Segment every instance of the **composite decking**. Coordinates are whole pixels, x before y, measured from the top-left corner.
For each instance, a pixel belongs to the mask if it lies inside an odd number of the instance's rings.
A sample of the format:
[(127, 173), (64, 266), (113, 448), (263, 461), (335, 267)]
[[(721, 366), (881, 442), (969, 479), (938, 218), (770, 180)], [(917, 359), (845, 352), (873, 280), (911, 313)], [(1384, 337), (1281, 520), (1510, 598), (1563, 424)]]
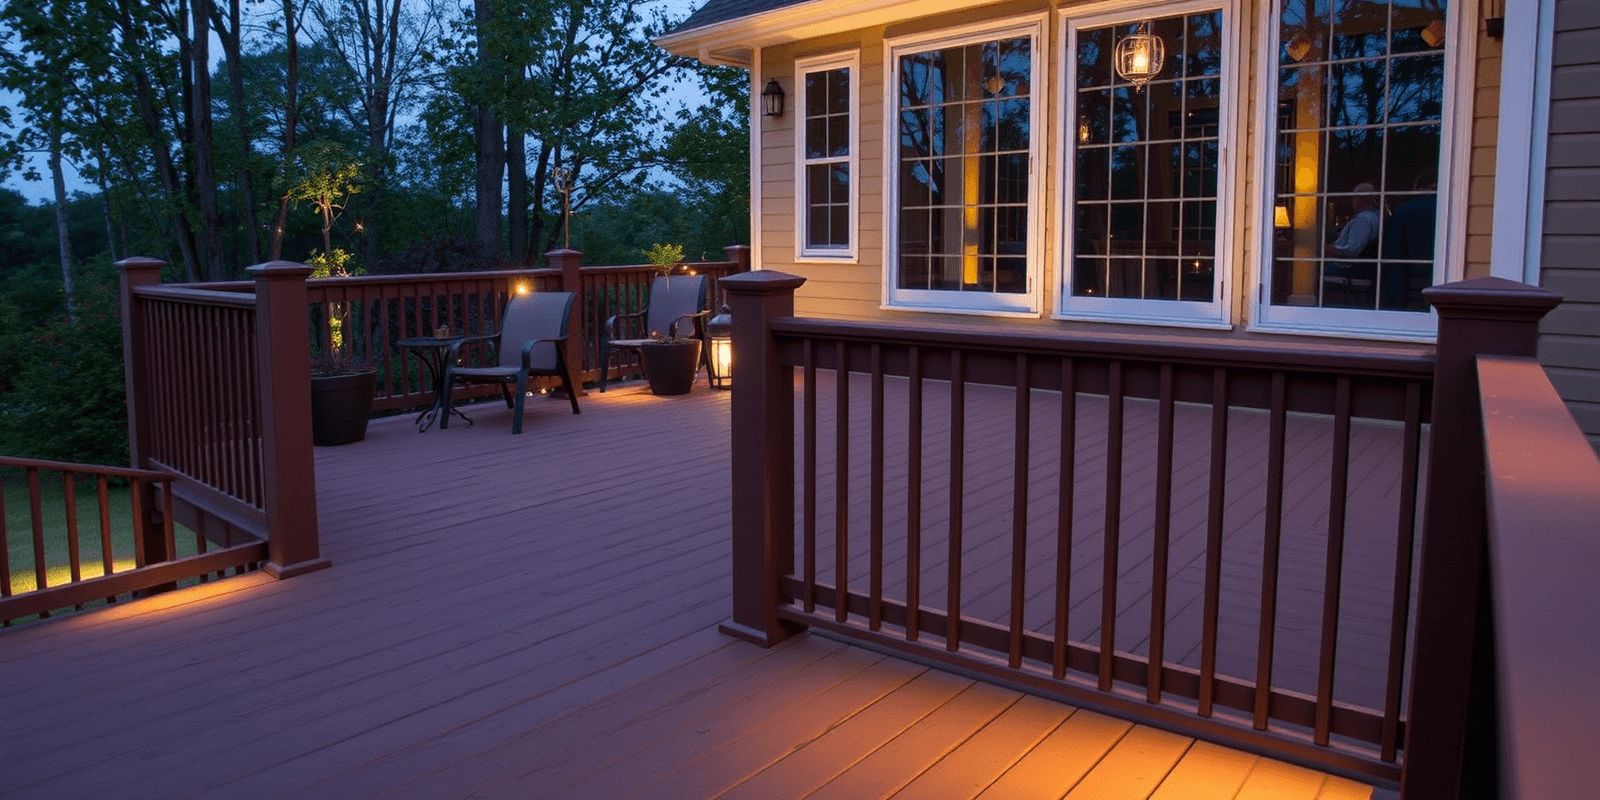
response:
[(417, 435), (408, 417), (374, 420), (365, 442), (317, 451), (321, 545), (333, 568), (279, 582), (258, 573), (0, 632), (0, 796), (35, 798), (223, 797), (792, 798), (1355, 798), (1372, 792), (1360, 784), (962, 678), (806, 633), (768, 651), (719, 635), (714, 626), (728, 615), (728, 395), (699, 388), (686, 398), (654, 398), (634, 383), (585, 398), (581, 416), (567, 414), (565, 402), (530, 401), (524, 434), (511, 437), (504, 407), (484, 404), (467, 410), (477, 424)]

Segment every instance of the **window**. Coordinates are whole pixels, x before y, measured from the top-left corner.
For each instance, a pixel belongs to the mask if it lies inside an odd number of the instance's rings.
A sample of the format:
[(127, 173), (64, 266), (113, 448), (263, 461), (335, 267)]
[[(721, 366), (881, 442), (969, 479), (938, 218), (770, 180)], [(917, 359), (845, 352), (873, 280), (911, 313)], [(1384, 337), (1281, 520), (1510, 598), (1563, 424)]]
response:
[[(1161, 10), (1168, 16), (1141, 16), (1139, 10), (1066, 20), (1064, 36), (1063, 175), (1063, 285), (1060, 316), (1218, 326), (1225, 324), (1224, 281), (1227, 262), (1227, 208), (1218, 199), (1232, 199), (1232, 170), (1224, 161), (1224, 144), (1231, 135), (1232, 69), (1223, 9), (1202, 7), (1174, 15), (1169, 5)], [(1143, 30), (1160, 39), (1164, 53), (1155, 75), (1139, 87), (1116, 73), (1112, 54), (1122, 40)]]
[(797, 61), (800, 119), (796, 139), (796, 162), (799, 166), (797, 198), (797, 259), (854, 259), (856, 255), (856, 161), (859, 148), (858, 131), (853, 118), (857, 104), (858, 57), (853, 54)]
[(1038, 190), (1034, 176), (1038, 46), (1042, 18), (1032, 22), (932, 40), (890, 42), (888, 62), (893, 70), (885, 117), (894, 125), (889, 144), (886, 196), (890, 197), (887, 230), (887, 302), (892, 307), (934, 308), (953, 311), (1037, 313), (1038, 303), (1033, 271), (1039, 248), (1034, 213)]
[(1427, 333), (1431, 328), (1420, 290), (1444, 278), (1436, 263), (1434, 241), (1442, 210), (1437, 203), (1441, 158), (1451, 135), (1447, 118), (1446, 2), (1399, 0), (1328, 4), (1289, 0), (1271, 15), (1277, 37), (1270, 111), (1262, 116), (1273, 125), (1265, 175), (1268, 193), (1268, 267), (1260, 299), (1263, 323)]

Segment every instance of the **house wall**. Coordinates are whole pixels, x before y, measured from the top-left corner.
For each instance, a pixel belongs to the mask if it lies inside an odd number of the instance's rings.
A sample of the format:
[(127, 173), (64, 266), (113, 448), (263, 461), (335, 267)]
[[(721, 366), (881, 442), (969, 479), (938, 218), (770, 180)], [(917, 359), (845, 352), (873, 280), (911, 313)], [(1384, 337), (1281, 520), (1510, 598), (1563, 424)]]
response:
[(1551, 313), (1542, 324), (1539, 358), (1590, 441), (1600, 448), (1600, 4), (1590, 0), (1558, 0), (1556, 7), (1546, 178), (1546, 196), (1542, 248), (1541, 285), (1565, 295), (1565, 302)]
[[(1047, 92), (1039, 98), (1054, 109), (1060, 32), (1055, 11), (1078, 3), (1017, 0), (968, 11), (913, 20), (762, 49), (759, 82), (776, 77), (793, 97), (795, 59), (858, 50), (861, 61), (859, 196), (859, 257), (853, 264), (795, 260), (795, 114), (761, 119), (761, 266), (804, 276), (809, 280), (796, 296), (797, 312), (808, 316), (882, 319), (953, 326), (1071, 326), (1075, 329), (1129, 330), (1131, 326), (1107, 323), (967, 316), (883, 308), (883, 141), (884, 39), (1022, 15), (1047, 14), (1045, 29)], [(1466, 227), (1466, 276), (1488, 275), (1493, 196), (1494, 144), (1498, 111), (1499, 49), (1481, 45), (1489, 40), (1480, 36), (1478, 68), (1473, 75), (1474, 110)], [(1260, 2), (1245, 0), (1240, 9), (1240, 60), (1238, 96), (1246, 106), (1239, 111), (1240, 144), (1247, 152), (1260, 150), (1255, 123), (1254, 51), (1258, 46)], [(1244, 280), (1229, 280), (1225, 285), (1235, 324), (1233, 333), (1164, 327), (1162, 333), (1199, 336), (1246, 335), (1250, 288)], [(1257, 221), (1236, 215), (1231, 258), (1235, 264), (1257, 261)], [(1058, 176), (1053, 165), (1040, 165), (1035, 172), (1046, 208), (1054, 207)], [(1057, 279), (1052, 268), (1044, 273), (1042, 309), (1054, 308)], [(1256, 192), (1254, 169), (1243, 169), (1235, 189), (1240, 192)], [(1035, 133), (1054, 142), (1059, 117), (1046, 113), (1044, 128)], [(1056, 236), (1046, 235), (1040, 257), (1048, 264), (1055, 263)], [(1047, 213), (1040, 218), (1048, 227), (1054, 224)]]

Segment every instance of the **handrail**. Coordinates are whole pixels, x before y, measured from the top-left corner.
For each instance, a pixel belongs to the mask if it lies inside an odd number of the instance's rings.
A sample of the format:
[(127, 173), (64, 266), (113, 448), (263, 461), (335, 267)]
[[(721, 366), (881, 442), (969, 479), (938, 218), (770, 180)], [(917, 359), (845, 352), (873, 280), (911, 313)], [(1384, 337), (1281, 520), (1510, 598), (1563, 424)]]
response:
[(1477, 360), (1485, 444), (1489, 545), (1501, 742), (1501, 797), (1529, 799), (1588, 796), (1600, 785), (1600, 764), (1594, 757), (1594, 743), (1600, 736), (1600, 616), (1600, 585), (1593, 574), (1600, 563), (1600, 459), (1580, 431), (1537, 361), (1532, 358), (1482, 357)]
[(104, 475), (110, 477), (150, 480), (167, 480), (173, 477), (171, 472), (100, 465), (81, 464), (48, 460), (21, 458), (0, 455), (0, 467), (34, 468), (57, 471), (69, 471), (86, 475)]
[(163, 299), (179, 301), (196, 305), (207, 305), (240, 308), (255, 308), (255, 298), (253, 294), (195, 288), (191, 285), (187, 286), (169, 285), (138, 286), (132, 290), (136, 296), (149, 299)]

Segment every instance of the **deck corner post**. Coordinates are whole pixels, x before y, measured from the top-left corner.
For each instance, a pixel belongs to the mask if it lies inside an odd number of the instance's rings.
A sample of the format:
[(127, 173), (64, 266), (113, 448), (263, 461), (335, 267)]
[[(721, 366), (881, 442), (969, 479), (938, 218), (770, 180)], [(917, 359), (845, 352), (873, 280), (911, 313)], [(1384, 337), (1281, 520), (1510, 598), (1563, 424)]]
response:
[(1498, 278), (1478, 278), (1425, 289), (1423, 295), (1439, 315), (1425, 502), (1418, 570), (1417, 609), (1400, 795), (1408, 800), (1494, 795), (1495, 737), (1493, 715), (1493, 657), (1485, 565), (1487, 530), (1484, 444), (1476, 359), (1481, 354), (1536, 356), (1539, 321), (1562, 297), (1545, 289)]
[(306, 314), (308, 303), (306, 280), (312, 268), (294, 262), (274, 261), (247, 268), (255, 283), (264, 495), (269, 560), (263, 569), (276, 578), (286, 578), (330, 566), (328, 561), (320, 557), (310, 399), (310, 338)]
[(550, 267), (560, 270), (562, 290), (572, 292), (574, 296), (574, 309), (568, 320), (567, 337), (563, 354), (570, 383), (579, 397), (585, 396), (587, 392), (583, 388), (584, 363), (583, 356), (587, 348), (584, 346), (582, 317), (585, 306), (581, 267), (583, 252), (569, 249), (558, 249), (546, 253), (545, 256)]
[(777, 644), (797, 631), (799, 627), (778, 618), (782, 577), (793, 571), (794, 513), (793, 505), (794, 413), (793, 369), (783, 366), (770, 325), (775, 318), (793, 316), (795, 291), (805, 280), (801, 277), (765, 270), (727, 276), (720, 282), (727, 295), (733, 323), (732, 340), (734, 354), (731, 432), (732, 617), (718, 628), (722, 633), (764, 646)]
[[(155, 403), (150, 396), (149, 355), (143, 334), (147, 323), (143, 306), (134, 292), (139, 287), (160, 284), (162, 270), (167, 264), (162, 260), (144, 257), (131, 257), (115, 263), (120, 275), (120, 300), (124, 357), (125, 399), (127, 410), (130, 466), (139, 469), (151, 469), (152, 429), (149, 418)], [(133, 520), (147, 563), (169, 560), (172, 554), (167, 552), (161, 508), (156, 488), (151, 482), (143, 482), (144, 490), (140, 505), (145, 513)]]
[(736, 244), (724, 246), (725, 260), (734, 264), (734, 274), (750, 272), (752, 259), (750, 245)]

